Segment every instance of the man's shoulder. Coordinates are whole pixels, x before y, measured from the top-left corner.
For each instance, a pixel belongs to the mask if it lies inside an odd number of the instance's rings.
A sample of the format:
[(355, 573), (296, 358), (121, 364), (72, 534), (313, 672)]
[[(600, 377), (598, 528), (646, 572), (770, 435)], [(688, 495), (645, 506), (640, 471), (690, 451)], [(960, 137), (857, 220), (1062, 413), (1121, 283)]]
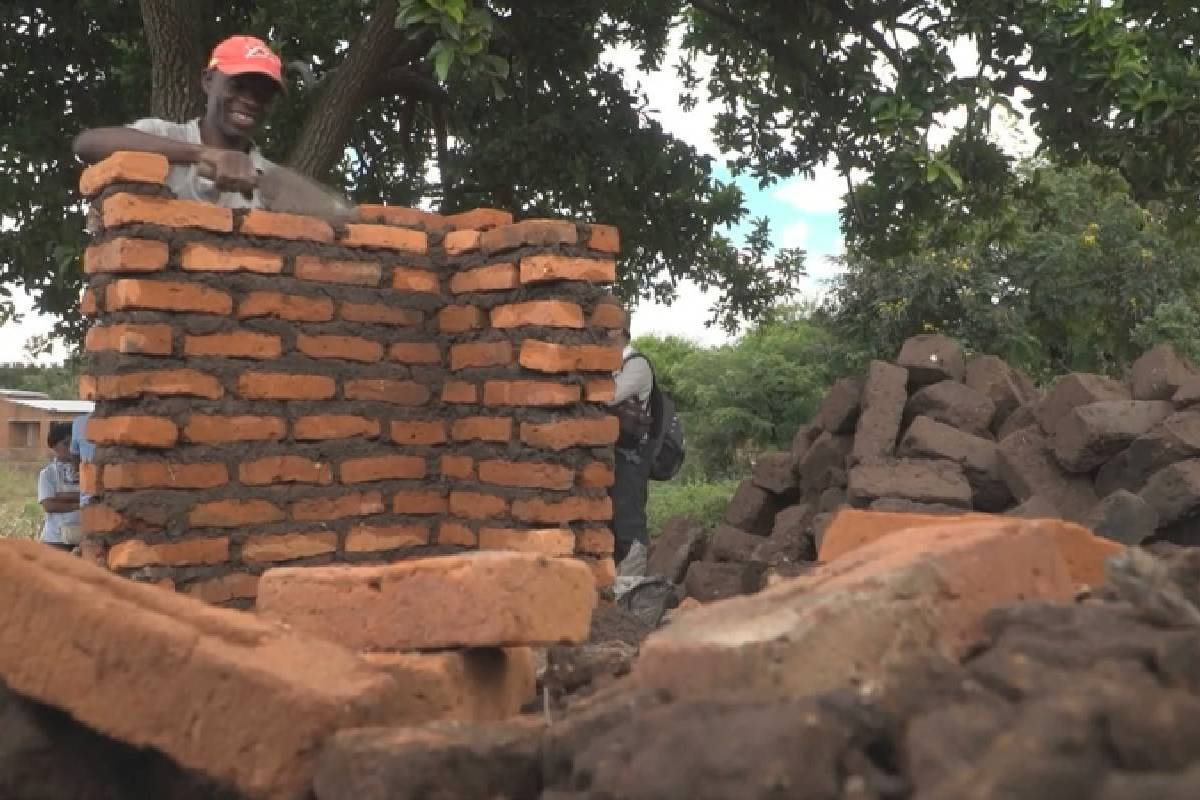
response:
[(127, 127), (146, 133), (164, 137), (179, 141), (195, 142), (199, 140), (199, 128), (196, 120), (180, 123), (154, 117), (146, 117), (130, 123)]

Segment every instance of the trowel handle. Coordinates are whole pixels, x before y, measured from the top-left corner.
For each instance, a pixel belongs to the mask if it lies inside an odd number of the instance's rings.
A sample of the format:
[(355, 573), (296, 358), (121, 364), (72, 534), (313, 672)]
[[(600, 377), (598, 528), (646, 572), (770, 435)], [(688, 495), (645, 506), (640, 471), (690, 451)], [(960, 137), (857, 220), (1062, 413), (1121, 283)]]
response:
[[(216, 175), (215, 171), (211, 163), (206, 161), (197, 161), (195, 165), (197, 173), (199, 176), (209, 180), (214, 180)], [(240, 192), (248, 198), (252, 196), (255, 189), (262, 174), (262, 170), (257, 170), (251, 181), (251, 187)]]

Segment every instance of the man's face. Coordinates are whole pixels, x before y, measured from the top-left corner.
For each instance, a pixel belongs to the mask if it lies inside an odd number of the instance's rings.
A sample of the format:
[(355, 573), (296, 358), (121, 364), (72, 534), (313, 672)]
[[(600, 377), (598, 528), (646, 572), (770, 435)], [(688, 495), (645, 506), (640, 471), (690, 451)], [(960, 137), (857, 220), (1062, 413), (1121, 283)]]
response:
[(71, 460), (70, 445), (70, 439), (68, 438), (57, 442), (52, 448), (52, 450), (58, 460), (65, 462)]
[(202, 86), (207, 96), (206, 120), (210, 126), (224, 137), (235, 142), (248, 142), (262, 125), (270, 105), (279, 92), (279, 87), (272, 79), (264, 75), (253, 73), (229, 76), (215, 69), (209, 69), (203, 75)]

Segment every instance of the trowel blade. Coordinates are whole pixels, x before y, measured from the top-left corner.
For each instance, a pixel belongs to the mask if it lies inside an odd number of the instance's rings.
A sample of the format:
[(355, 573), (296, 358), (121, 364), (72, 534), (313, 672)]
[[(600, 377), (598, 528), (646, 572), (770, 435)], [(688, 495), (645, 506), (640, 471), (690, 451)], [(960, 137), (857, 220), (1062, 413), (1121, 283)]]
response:
[(265, 210), (317, 217), (333, 223), (342, 223), (353, 220), (357, 215), (355, 207), (349, 200), (337, 192), (316, 182), (286, 167), (276, 165), (260, 172), (256, 184)]

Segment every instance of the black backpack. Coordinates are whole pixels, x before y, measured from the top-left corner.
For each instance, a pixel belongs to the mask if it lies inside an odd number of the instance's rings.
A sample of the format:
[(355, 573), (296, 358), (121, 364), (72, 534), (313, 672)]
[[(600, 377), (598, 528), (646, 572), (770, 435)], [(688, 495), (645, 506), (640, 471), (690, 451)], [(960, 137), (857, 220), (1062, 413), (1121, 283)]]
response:
[(681, 468), (686, 456), (686, 446), (683, 428), (674, 404), (670, 397), (661, 391), (655, 375), (653, 365), (646, 356), (635, 352), (624, 360), (623, 365), (633, 358), (643, 358), (650, 367), (652, 375), (652, 387), (647, 414), (635, 397), (618, 406), (616, 411), (621, 423), (621, 439), (617, 445), (627, 447), (646, 437), (650, 443), (648, 450), (651, 461), (649, 477), (657, 481), (667, 481), (673, 479)]

